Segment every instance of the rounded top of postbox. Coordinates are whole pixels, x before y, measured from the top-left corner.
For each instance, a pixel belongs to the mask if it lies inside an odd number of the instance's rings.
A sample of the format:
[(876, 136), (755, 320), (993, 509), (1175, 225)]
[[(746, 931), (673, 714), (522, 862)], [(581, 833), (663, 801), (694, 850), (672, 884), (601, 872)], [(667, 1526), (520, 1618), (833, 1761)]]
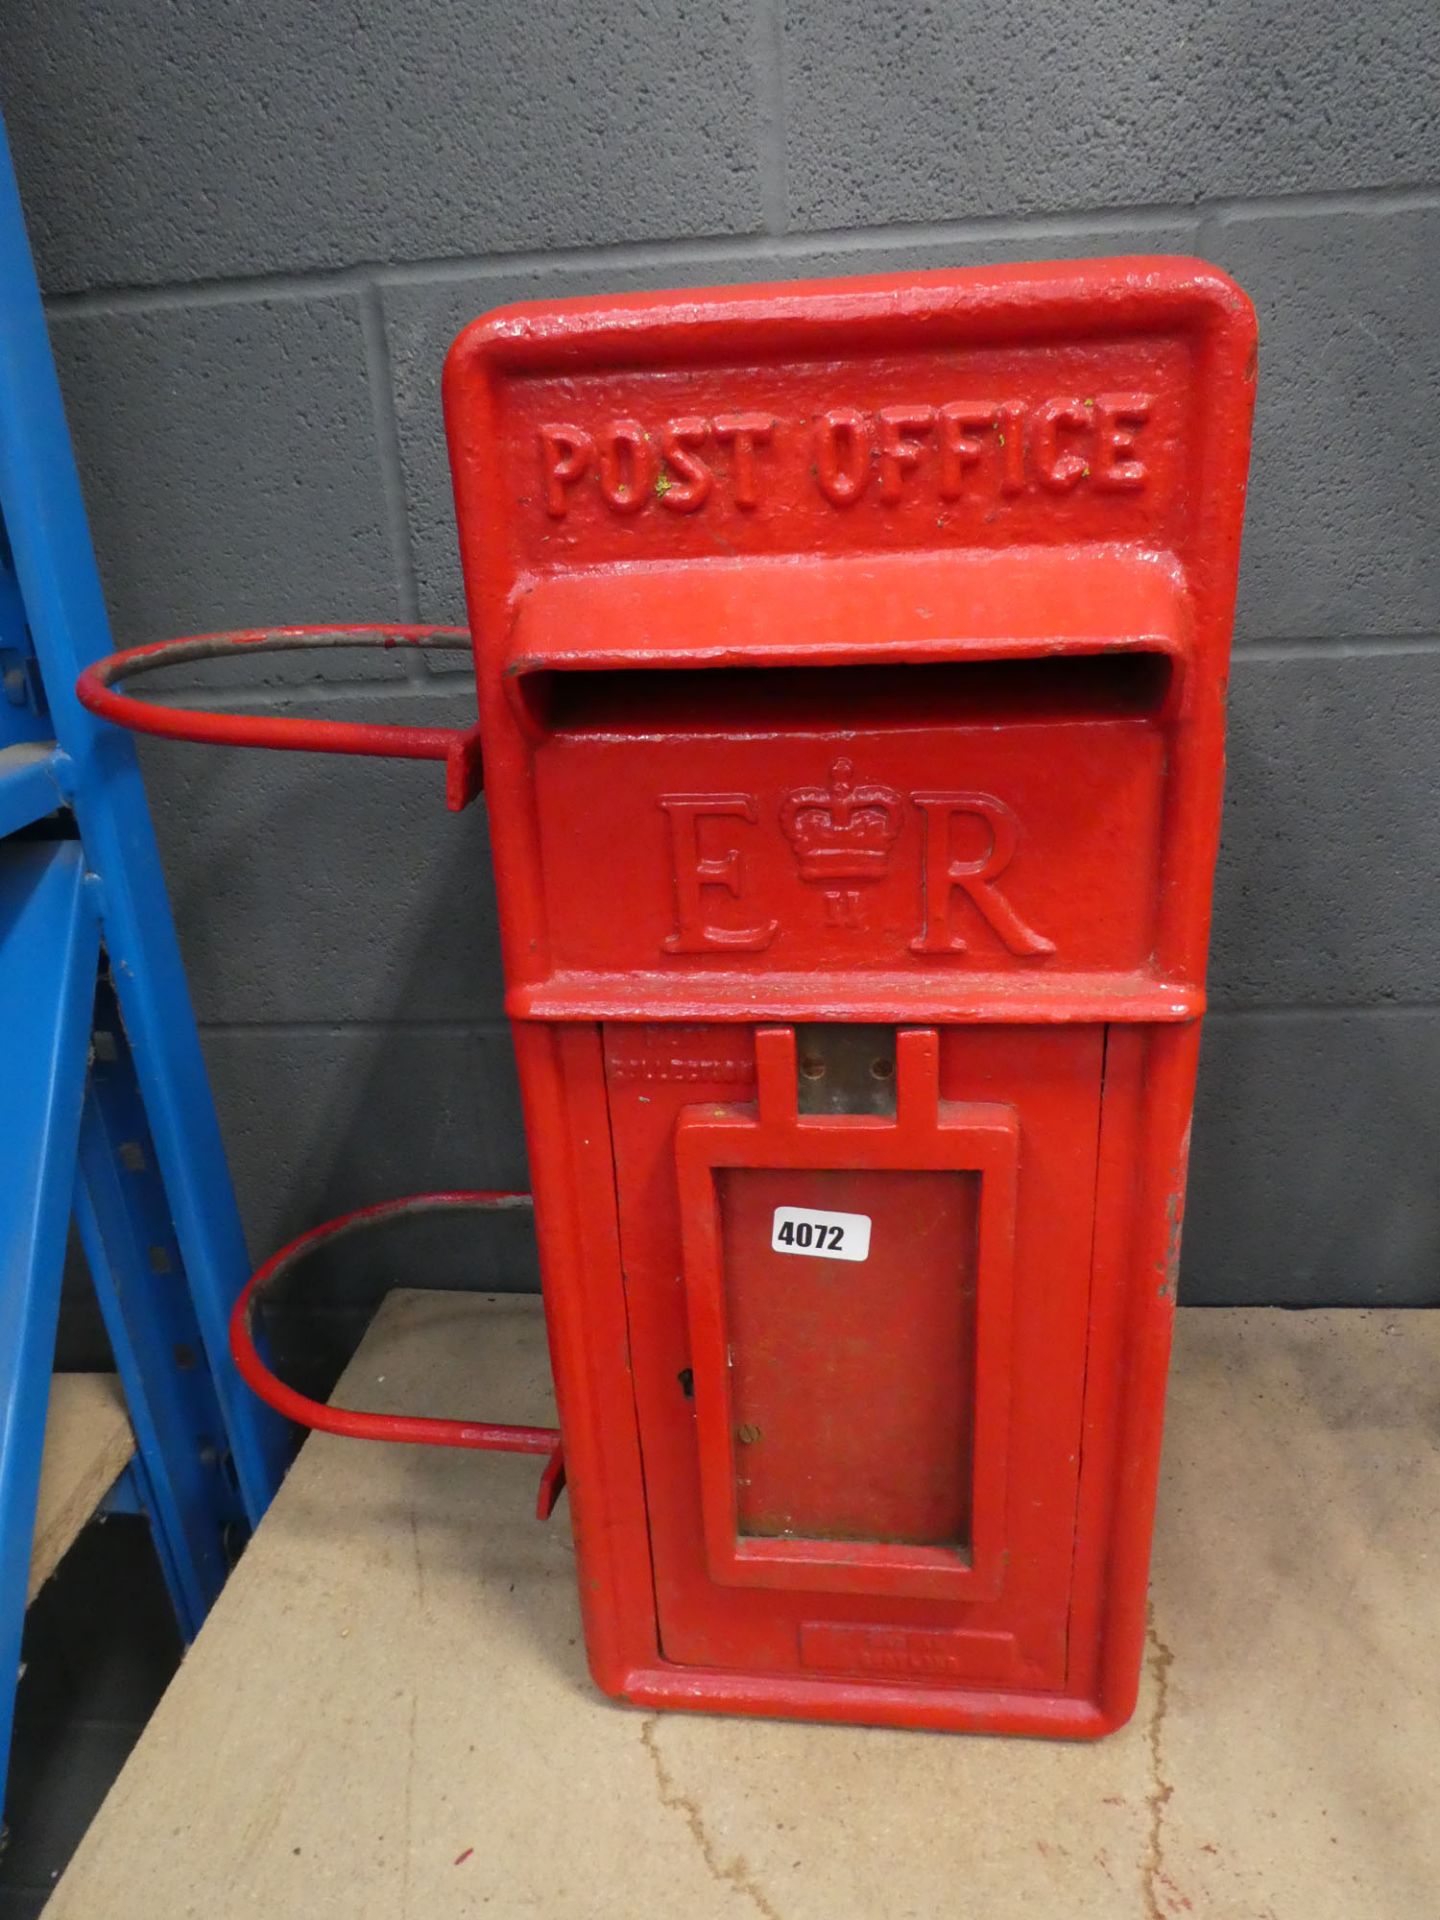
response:
[(540, 366), (692, 363), (745, 351), (804, 351), (843, 336), (860, 349), (954, 332), (961, 337), (1026, 340), (1182, 326), (1225, 334), (1242, 356), (1253, 348), (1256, 324), (1249, 297), (1224, 271), (1198, 258), (1156, 255), (1006, 264), (960, 269), (576, 297), (515, 303), (491, 310), (461, 330), (447, 357), (446, 386), (485, 366), (521, 370)]
[(771, 560), (1119, 547), (1173, 561), (1194, 585), (1232, 575), (1246, 471), (1257, 340), (1252, 306), (1230, 278), (1197, 259), (1140, 257), (569, 300), (499, 309), (465, 329), (447, 359), (444, 396), (462, 552), (477, 648), (494, 647), (511, 595), (546, 577), (621, 567), (719, 567)]

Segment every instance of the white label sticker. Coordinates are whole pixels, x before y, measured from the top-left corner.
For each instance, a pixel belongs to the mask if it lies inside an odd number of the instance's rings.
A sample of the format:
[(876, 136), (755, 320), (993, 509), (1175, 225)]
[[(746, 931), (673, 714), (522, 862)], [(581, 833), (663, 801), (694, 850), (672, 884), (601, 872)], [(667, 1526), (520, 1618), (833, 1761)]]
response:
[(868, 1258), (872, 1224), (870, 1216), (856, 1213), (814, 1210), (792, 1207), (777, 1207), (773, 1219), (771, 1249), (781, 1253), (862, 1262)]

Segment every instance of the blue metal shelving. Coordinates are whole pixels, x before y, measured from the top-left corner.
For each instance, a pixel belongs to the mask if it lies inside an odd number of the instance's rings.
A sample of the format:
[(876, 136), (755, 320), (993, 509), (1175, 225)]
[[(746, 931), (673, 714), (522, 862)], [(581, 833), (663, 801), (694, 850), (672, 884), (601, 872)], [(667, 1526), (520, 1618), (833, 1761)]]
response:
[(183, 1635), (192, 1638), (221, 1585), (236, 1544), (268, 1504), (288, 1453), (285, 1427), (245, 1391), (227, 1358), (226, 1319), (248, 1263), (131, 738), (85, 713), (73, 694), (77, 673), (112, 646), (9, 150), (0, 129), (0, 1804), (2, 1800), (68, 1223), (74, 1217), (100, 1303), (138, 1445), (121, 1499), (146, 1511)]

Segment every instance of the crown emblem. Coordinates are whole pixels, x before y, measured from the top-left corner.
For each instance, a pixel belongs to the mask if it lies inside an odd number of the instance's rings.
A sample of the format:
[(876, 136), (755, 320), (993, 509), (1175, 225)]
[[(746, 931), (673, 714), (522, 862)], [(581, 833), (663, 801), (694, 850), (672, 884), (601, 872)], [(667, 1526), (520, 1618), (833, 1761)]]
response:
[(779, 814), (781, 828), (795, 849), (801, 880), (822, 885), (840, 881), (872, 881), (881, 878), (888, 868), (891, 849), (901, 829), (903, 809), (899, 794), (885, 786), (855, 784), (853, 762), (841, 757), (830, 766), (830, 786), (793, 790), (784, 801)]

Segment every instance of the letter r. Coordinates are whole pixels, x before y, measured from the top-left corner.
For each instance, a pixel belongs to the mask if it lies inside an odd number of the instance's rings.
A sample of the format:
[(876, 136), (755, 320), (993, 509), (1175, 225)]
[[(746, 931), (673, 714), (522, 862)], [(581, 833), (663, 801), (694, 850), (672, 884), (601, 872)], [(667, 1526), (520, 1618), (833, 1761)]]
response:
[[(966, 951), (967, 942), (951, 929), (950, 912), (954, 893), (962, 890), (1009, 952), (1025, 957), (1053, 953), (1055, 944), (1027, 925), (994, 883), (1012, 860), (1019, 837), (1019, 824), (1012, 810), (995, 797), (977, 793), (913, 793), (912, 797), (925, 820), (922, 891), (924, 923), (921, 933), (910, 943), (912, 953), (942, 954)], [(992, 838), (988, 851), (977, 859), (957, 860), (950, 851), (953, 819), (968, 815), (987, 823)]]

